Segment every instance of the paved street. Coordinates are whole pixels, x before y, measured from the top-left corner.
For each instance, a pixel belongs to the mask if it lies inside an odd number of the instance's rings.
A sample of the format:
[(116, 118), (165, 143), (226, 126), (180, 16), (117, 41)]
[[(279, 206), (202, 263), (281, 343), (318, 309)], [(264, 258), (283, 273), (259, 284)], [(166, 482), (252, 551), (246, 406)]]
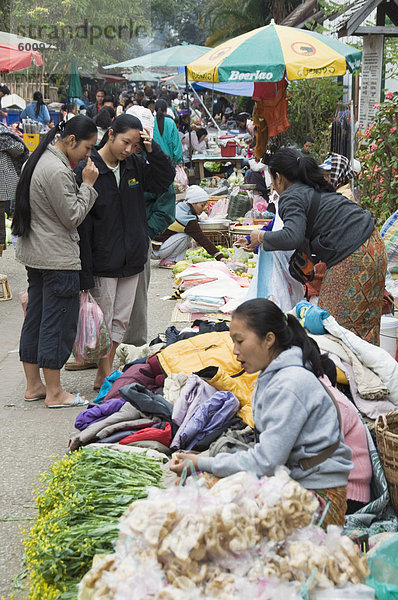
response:
[[(0, 413), (1, 417), (0, 506), (0, 600), (9, 600), (14, 593), (13, 600), (26, 600), (28, 591), (25, 579), (21, 584), (24, 589), (15, 589), (13, 579), (23, 571), (22, 558), (21, 529), (29, 525), (34, 513), (32, 494), (38, 474), (47, 469), (54, 462), (54, 456), (65, 454), (69, 437), (74, 430), (74, 421), (80, 409), (70, 409), (51, 411), (46, 408), (43, 401), (28, 404), (24, 400), (24, 374), (18, 355), (18, 341), (23, 318), (23, 313), (17, 293), (26, 289), (25, 268), (15, 261), (13, 248), (9, 248), (0, 259), (0, 273), (7, 274), (13, 294), (13, 300), (0, 303)], [(154, 262), (152, 268), (152, 278), (149, 295), (149, 340), (169, 326), (174, 301), (161, 301), (161, 297), (169, 293), (173, 287), (170, 271), (159, 269)], [(73, 372), (62, 371), (62, 380), (64, 387), (72, 392), (78, 391), (91, 401), (95, 396), (92, 387), (95, 370)]]

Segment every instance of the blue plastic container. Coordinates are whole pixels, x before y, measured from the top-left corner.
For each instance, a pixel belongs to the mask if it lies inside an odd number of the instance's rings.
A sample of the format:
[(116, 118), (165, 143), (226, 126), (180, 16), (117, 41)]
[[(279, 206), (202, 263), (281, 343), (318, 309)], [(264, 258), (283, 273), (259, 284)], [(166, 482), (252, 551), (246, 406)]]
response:
[(53, 119), (54, 125), (57, 125), (59, 121), (59, 111), (53, 110), (49, 110), (50, 117)]
[(20, 121), (20, 115), (22, 111), (8, 110), (7, 113), (6, 121), (8, 125), (10, 125), (16, 122)]

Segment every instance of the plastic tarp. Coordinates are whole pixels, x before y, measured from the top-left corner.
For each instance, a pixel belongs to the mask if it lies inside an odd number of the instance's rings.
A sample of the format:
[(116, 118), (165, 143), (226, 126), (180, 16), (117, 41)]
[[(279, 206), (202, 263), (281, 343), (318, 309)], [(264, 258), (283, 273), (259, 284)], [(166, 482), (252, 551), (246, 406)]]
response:
[(195, 82), (195, 87), (200, 88), (206, 88), (224, 94), (229, 94), (239, 96), (252, 97), (254, 90), (254, 84), (250, 82), (239, 81), (237, 82), (215, 83), (201, 82)]

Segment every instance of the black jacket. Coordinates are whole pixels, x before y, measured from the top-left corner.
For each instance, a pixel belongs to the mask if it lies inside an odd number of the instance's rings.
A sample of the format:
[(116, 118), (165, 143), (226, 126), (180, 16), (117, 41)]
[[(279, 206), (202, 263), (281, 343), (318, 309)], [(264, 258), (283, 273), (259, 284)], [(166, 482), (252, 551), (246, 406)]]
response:
[[(332, 267), (346, 258), (359, 248), (363, 243), (369, 239), (375, 229), (375, 222), (369, 212), (364, 210), (354, 202), (337, 192), (322, 192), (319, 207), (310, 234), (310, 245), (312, 253), (316, 255), (319, 261), (325, 262), (328, 268)], [(305, 237), (310, 206), (314, 193), (314, 189), (297, 181), (289, 186), (280, 196), (278, 203), (278, 212), (285, 226), (279, 231), (265, 231), (262, 248), (267, 251), (284, 250), (293, 250), (305, 247)]]
[[(94, 286), (93, 276), (114, 277), (129, 277), (141, 272), (147, 259), (148, 247), (148, 237), (146, 211), (144, 192), (148, 191), (157, 194), (165, 193), (175, 177), (175, 170), (168, 156), (164, 154), (157, 143), (152, 141), (153, 151), (146, 156), (134, 154), (120, 162), (120, 186), (118, 187), (113, 173), (107, 166), (96, 149), (92, 150), (91, 158), (99, 170), (99, 176), (94, 186), (98, 193), (98, 197), (93, 207), (78, 229), (80, 237), (80, 255), (82, 266), (80, 277), (81, 289), (88, 289)], [(85, 159), (76, 166), (75, 170), (78, 186), (82, 181), (82, 172), (86, 163)]]
[(86, 109), (86, 116), (87, 116), (93, 119), (97, 116), (98, 112), (99, 112), (97, 108), (97, 104), (95, 101), (94, 103), (89, 105)]

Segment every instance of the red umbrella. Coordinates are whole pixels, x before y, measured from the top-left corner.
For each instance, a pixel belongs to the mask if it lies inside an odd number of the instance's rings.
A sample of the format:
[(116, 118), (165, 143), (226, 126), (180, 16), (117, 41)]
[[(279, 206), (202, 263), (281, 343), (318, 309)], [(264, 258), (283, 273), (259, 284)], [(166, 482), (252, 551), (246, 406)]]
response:
[(17, 46), (8, 44), (0, 43), (0, 72), (8, 73), (24, 69), (30, 67), (33, 59), (35, 65), (39, 66), (43, 64), (43, 60), (41, 55), (38, 51), (28, 50), (19, 50)]

